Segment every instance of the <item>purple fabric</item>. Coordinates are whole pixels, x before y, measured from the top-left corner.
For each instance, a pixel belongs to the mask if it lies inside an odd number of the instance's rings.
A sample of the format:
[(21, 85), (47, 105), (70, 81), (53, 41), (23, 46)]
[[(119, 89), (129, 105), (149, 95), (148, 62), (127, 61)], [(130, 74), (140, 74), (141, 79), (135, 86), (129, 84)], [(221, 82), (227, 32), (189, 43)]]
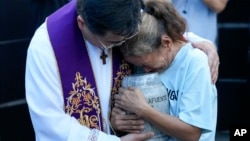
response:
[[(93, 72), (90, 62), (87, 50), (85, 46), (82, 34), (78, 27), (77, 22), (76, 4), (76, 0), (73, 0), (67, 4), (48, 17), (47, 22), (47, 27), (49, 35), (50, 40), (54, 51), (57, 62), (61, 80), (63, 91), (65, 106), (65, 112), (76, 118), (80, 123), (89, 127), (90, 128), (96, 128), (103, 131), (103, 124), (100, 104), (100, 100), (94, 98), (98, 97), (97, 88)], [(132, 70), (131, 66), (122, 60), (119, 50), (118, 49), (113, 49), (113, 66), (112, 95), (117, 93), (118, 89), (121, 85), (121, 80), (124, 75), (131, 74)], [(87, 101), (90, 91), (85, 91), (84, 87), (89, 87), (94, 88), (95, 95), (91, 95), (91, 99), (95, 99), (94, 104), (90, 105), (90, 101)], [(85, 120), (90, 120), (89, 118), (93, 116), (100, 118), (96, 120), (99, 121), (96, 125), (88, 125)], [(89, 107), (91, 109), (96, 108), (96, 110), (92, 110), (88, 112), (84, 112), (84, 115), (79, 114), (79, 110), (88, 110)], [(85, 80), (88, 85), (81, 85)], [(82, 81), (76, 81), (77, 78)]]

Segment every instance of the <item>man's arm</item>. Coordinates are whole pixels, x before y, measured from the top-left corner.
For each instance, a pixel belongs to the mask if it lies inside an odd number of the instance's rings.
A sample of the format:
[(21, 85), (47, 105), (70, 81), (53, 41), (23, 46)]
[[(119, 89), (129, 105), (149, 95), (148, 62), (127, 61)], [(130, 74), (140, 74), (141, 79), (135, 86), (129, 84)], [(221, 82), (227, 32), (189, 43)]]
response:
[(188, 41), (192, 42), (192, 46), (200, 49), (207, 54), (208, 58), (208, 63), (210, 67), (210, 68), (212, 83), (215, 84), (218, 78), (219, 72), (219, 66), (220, 62), (219, 60), (219, 56), (217, 52), (217, 49), (215, 45), (212, 41), (205, 39), (197, 35), (192, 33), (193, 32), (188, 32), (184, 34), (184, 36)]
[(206, 53), (208, 57), (208, 62), (210, 67), (210, 71), (211, 75), (212, 83), (215, 84), (218, 78), (219, 72), (219, 63), (220, 65), (219, 57), (215, 48), (211, 46), (213, 46), (214, 45), (210, 42), (205, 41), (202, 41), (198, 42), (194, 42), (193, 41), (192, 46), (200, 49)]

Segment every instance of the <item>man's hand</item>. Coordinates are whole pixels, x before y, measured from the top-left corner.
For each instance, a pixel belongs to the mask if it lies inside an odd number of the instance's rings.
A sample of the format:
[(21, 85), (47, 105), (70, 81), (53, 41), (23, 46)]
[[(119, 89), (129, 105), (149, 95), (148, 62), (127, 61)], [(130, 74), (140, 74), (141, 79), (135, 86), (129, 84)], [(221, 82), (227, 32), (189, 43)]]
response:
[(151, 138), (155, 135), (154, 134), (153, 132), (144, 132), (146, 133), (135, 134), (137, 133), (131, 134), (126, 135), (122, 137), (121, 136), (121, 141), (143, 141)]
[(113, 129), (120, 131), (131, 133), (140, 133), (144, 128), (144, 120), (143, 120), (137, 116), (132, 114), (129, 115), (124, 111), (119, 108), (115, 107), (112, 109), (111, 118), (111, 125)]
[(211, 76), (213, 85), (214, 84), (215, 84), (218, 78), (219, 70), (219, 65), (220, 63), (218, 54), (216, 48), (213, 43), (212, 43), (208, 41), (201, 41), (199, 42), (194, 42), (193, 41), (192, 46), (198, 48), (202, 50), (206, 53), (208, 57), (208, 61), (210, 68)]

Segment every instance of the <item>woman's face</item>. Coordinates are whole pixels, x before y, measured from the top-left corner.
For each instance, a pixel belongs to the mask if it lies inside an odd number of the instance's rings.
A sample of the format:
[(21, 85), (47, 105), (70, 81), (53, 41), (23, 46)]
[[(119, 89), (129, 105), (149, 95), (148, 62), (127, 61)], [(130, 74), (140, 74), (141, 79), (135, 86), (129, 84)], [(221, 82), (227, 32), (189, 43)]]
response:
[(164, 70), (169, 66), (170, 62), (165, 52), (166, 51), (153, 51), (155, 52), (148, 53), (144, 55), (138, 56), (127, 56), (126, 55), (125, 60), (132, 64), (143, 68), (145, 72), (160, 72)]

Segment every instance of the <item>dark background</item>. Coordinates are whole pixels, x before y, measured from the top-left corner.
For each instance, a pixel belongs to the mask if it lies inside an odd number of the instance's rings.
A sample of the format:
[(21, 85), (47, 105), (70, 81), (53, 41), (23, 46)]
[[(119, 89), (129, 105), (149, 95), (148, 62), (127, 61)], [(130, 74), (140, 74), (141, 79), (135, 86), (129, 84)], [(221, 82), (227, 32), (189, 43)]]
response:
[[(63, 4), (63, 0), (55, 2), (52, 0), (44, 5), (49, 6), (44, 9), (44, 7), (38, 5), (34, 5), (31, 0), (0, 0), (0, 141), (13, 141), (17, 140), (34, 141), (34, 132), (31, 123), (25, 99), (24, 79), (25, 69), (26, 53), (28, 45), (33, 34), (38, 25), (44, 20), (44, 13), (47, 14)], [(250, 6), (248, 0), (230, 0), (225, 10), (218, 17), (218, 40), (217, 45), (220, 58), (220, 72), (217, 84), (218, 92), (218, 119), (217, 130), (220, 131), (229, 130), (232, 125), (243, 125), (250, 124), (249, 110), (250, 104), (250, 31)]]
[(249, 110), (250, 104), (250, 5), (248, 0), (230, 0), (225, 10), (218, 17), (219, 26), (218, 29), (218, 46), (219, 50), (220, 62), (219, 79), (217, 83), (218, 93), (218, 119), (217, 130), (228, 130), (231, 126), (240, 125), (245, 125), (250, 124), (250, 114)]

